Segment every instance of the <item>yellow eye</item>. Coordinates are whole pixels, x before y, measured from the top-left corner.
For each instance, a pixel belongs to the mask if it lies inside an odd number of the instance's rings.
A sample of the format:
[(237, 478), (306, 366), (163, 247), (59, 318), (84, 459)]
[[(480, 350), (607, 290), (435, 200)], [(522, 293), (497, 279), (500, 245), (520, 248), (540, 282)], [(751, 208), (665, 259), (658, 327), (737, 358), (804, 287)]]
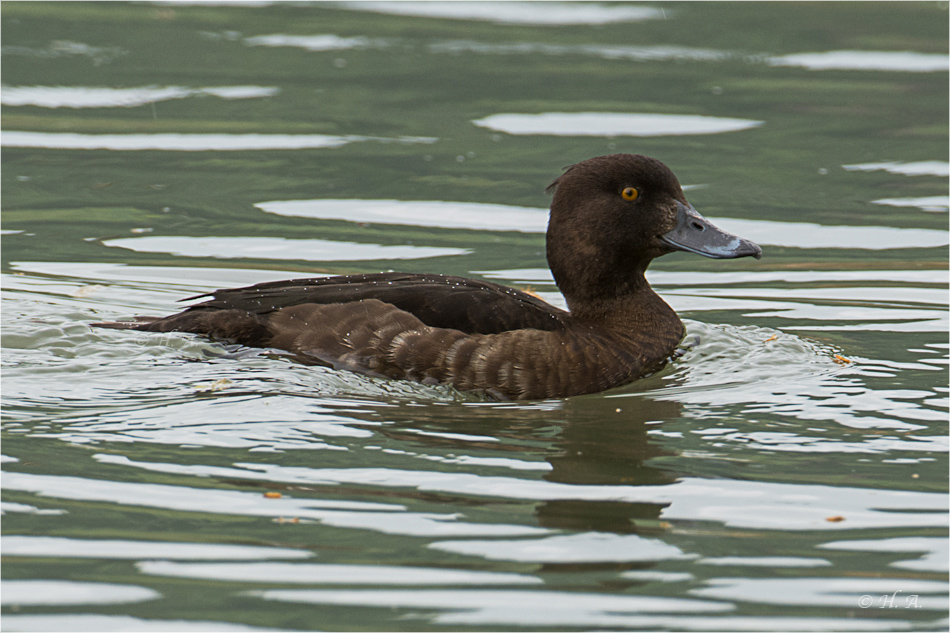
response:
[(639, 190), (633, 187), (628, 187), (623, 190), (621, 194), (624, 199), (630, 201), (635, 201), (639, 196)]

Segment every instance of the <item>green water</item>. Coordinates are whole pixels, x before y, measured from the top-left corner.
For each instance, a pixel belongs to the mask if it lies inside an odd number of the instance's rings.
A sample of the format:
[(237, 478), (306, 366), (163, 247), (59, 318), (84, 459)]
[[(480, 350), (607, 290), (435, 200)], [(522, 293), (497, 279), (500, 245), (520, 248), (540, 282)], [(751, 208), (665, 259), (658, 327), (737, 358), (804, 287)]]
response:
[[(920, 630), (947, 629), (947, 324), (948, 16), (946, 3), (687, 3), (543, 5), (496, 4), (479, 20), (478, 6), (454, 2), (452, 17), (393, 14), (393, 5), (221, 5), (11, 2), (2, 5), (3, 539), (3, 630)], [(544, 188), (570, 163), (614, 151), (648, 154), (671, 166), (697, 210), (763, 246), (763, 260), (713, 261), (679, 252), (654, 262), (650, 282), (687, 322), (689, 350), (660, 374), (605, 394), (542, 402), (496, 403), (453, 391), (302, 366), (274, 354), (225, 347), (185, 335), (154, 336), (90, 329), (90, 322), (177, 311), (176, 300), (218, 288), (298, 276), (396, 270), (458, 274), (529, 288), (562, 305), (546, 270), (543, 236), (529, 220), (512, 231), (492, 229), (550, 203)], [(545, 113), (664, 114), (671, 128), (648, 136), (646, 119), (614, 134), (517, 133), (484, 127), (492, 115)], [(690, 116), (743, 120), (746, 129), (686, 134)], [(364, 210), (379, 201), (444, 201), (422, 219), (394, 203), (381, 217)], [(317, 217), (289, 216), (281, 202), (304, 201)], [(329, 216), (325, 200), (366, 201)], [(227, 149), (228, 144), (264, 143), (268, 149)]]

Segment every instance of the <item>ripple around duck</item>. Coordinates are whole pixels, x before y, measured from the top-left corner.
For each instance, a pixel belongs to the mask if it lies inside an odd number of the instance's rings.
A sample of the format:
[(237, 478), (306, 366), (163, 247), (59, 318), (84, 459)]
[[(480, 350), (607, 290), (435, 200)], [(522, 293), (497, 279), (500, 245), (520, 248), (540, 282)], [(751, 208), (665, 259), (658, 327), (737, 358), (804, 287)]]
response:
[[(946, 411), (922, 404), (924, 399), (937, 395), (929, 390), (874, 389), (867, 381), (879, 373), (892, 373), (894, 368), (870, 359), (841, 356), (835, 348), (771, 329), (753, 326), (712, 325), (696, 321), (687, 321), (687, 342), (697, 336), (700, 342), (687, 350), (664, 380), (668, 385), (647, 392), (651, 398), (697, 406), (684, 412), (686, 416), (708, 417), (735, 406), (747, 416), (774, 415), (859, 429), (893, 429), (906, 432), (927, 429), (929, 424), (946, 420)], [(873, 452), (882, 449), (898, 449), (945, 452), (949, 449), (940, 436), (912, 436), (911, 441), (893, 438), (876, 448), (873, 440), (856, 443), (840, 443), (824, 437), (810, 437), (750, 429), (715, 439), (730, 439), (775, 450)], [(618, 394), (606, 396), (620, 398), (629, 396)]]

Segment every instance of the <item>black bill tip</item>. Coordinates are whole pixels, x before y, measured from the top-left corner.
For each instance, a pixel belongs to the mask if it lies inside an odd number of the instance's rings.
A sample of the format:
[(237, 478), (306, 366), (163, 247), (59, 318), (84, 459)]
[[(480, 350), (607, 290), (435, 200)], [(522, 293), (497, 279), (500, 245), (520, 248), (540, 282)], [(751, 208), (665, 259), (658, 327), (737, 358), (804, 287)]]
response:
[(675, 228), (659, 238), (674, 249), (690, 252), (716, 259), (730, 259), (750, 256), (760, 260), (763, 251), (757, 244), (724, 231), (710, 222), (689, 205), (677, 202), (677, 224)]

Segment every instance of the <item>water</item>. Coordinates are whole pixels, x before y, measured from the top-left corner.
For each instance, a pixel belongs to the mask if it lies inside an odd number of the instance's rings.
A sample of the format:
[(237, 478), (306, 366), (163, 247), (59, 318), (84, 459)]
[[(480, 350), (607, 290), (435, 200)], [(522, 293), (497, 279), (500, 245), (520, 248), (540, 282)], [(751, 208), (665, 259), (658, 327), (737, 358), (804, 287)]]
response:
[[(948, 279), (947, 8), (939, 3), (402, 4), (191, 3), (3, 3), (3, 112), (3, 466), (3, 630), (811, 630), (927, 630), (947, 628)], [(91, 329), (93, 321), (173, 313), (184, 296), (282, 278), (391, 270), (467, 275), (527, 288), (563, 307), (544, 260), (545, 186), (571, 162), (620, 150), (654, 155), (674, 168), (694, 206), (725, 229), (763, 244), (764, 259), (718, 262), (678, 253), (654, 262), (649, 280), (688, 325), (682, 358), (651, 377), (607, 393), (548, 402), (498, 403), (453, 390), (305, 367), (275, 352), (214, 344), (197, 337)]]

